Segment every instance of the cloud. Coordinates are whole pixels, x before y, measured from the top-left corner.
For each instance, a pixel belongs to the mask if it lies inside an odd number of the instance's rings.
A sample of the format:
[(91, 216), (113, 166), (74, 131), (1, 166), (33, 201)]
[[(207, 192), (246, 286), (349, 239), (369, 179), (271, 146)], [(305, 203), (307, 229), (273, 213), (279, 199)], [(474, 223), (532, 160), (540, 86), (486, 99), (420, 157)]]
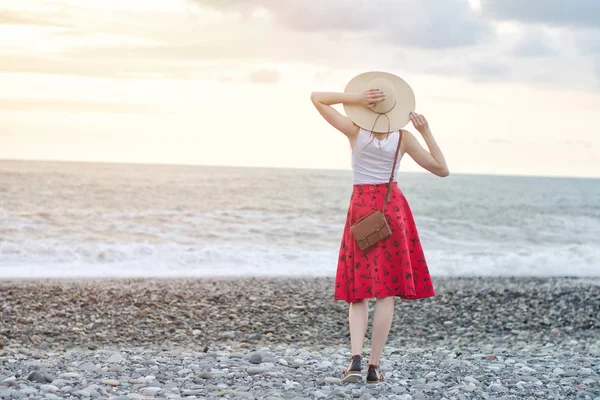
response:
[[(253, 70), (252, 62), (244, 63), (236, 63), (233, 68), (229, 59), (218, 63), (185, 63), (165, 62), (157, 58), (125, 58), (121, 59), (109, 56), (109, 52), (94, 55), (91, 51), (85, 56), (79, 54), (68, 57), (28, 55), (24, 56), (0, 54), (0, 72), (15, 73), (50, 74), (54, 75), (79, 76), (120, 79), (162, 79), (185, 80), (213, 80), (226, 83), (233, 82), (246, 82), (265, 85), (278, 83), (282, 77), (278, 69), (263, 69)], [(0, 104), (9, 107), (20, 107), (18, 101), (12, 106), (5, 102)]]
[(500, 61), (496, 60), (491, 61), (487, 60), (485, 61), (477, 61), (470, 63), (468, 68), (471, 72), (470, 76), (476, 80), (484, 80), (482, 81), (491, 80), (505, 80), (509, 75), (510, 70), (507, 65)]
[(119, 78), (126, 79), (211, 79), (216, 69), (214, 65), (188, 65), (164, 62), (164, 60), (156, 59), (149, 63), (147, 59), (135, 59), (121, 60), (104, 56), (92, 57), (27, 55), (24, 56), (0, 53), (0, 72), (15, 73), (49, 74), (58, 75)]
[(516, 57), (537, 57), (558, 56), (560, 52), (552, 38), (541, 30), (526, 30), (517, 42), (512, 49), (511, 54)]
[(79, 100), (75, 101), (71, 100), (47, 99), (28, 99), (0, 98), (0, 110), (7, 111), (40, 111), (63, 112), (80, 113), (84, 112), (103, 113), (150, 114), (163, 113), (166, 111), (157, 106), (137, 104), (103, 102)]
[(481, 11), (484, 16), (499, 20), (506, 20), (517, 21), (525, 23), (539, 23), (557, 26), (568, 26), (579, 27), (583, 25), (598, 27), (600, 19), (600, 1), (594, 0), (480, 0), (481, 4)]
[(273, 69), (263, 69), (254, 71), (248, 75), (248, 80), (253, 83), (262, 84), (270, 84), (277, 83), (280, 79), (280, 74), (277, 70)]
[(225, 1), (203, 0), (194, 0), (197, 4), (224, 12), (235, 13), (248, 17), (259, 8), (266, 9), (274, 23), (287, 29), (308, 33), (322, 32), (355, 33), (370, 35), (375, 43), (382, 40), (391, 44), (434, 49), (459, 47), (472, 45), (480, 42), (493, 34), (491, 27), (479, 18), (477, 14), (469, 5), (467, 0), (381, 0), (376, 2), (361, 0), (340, 0), (292, 2), (269, 0), (231, 0)]
[(229, 75), (225, 75), (219, 74), (217, 76), (213, 77), (213, 80), (224, 83), (231, 83), (235, 82), (235, 78)]
[[(483, 17), (464, 0), (384, 0), (373, 2), (362, 0), (341, 0), (294, 2), (275, 0), (188, 0), (197, 5), (174, 13), (165, 13), (123, 9), (107, 10), (70, 5), (48, 11), (22, 12), (10, 16), (25, 21), (43, 20), (72, 25), (71, 29), (37, 33), (15, 47), (0, 48), (0, 71), (131, 78), (205, 79), (270, 84), (281, 81), (280, 73), (290, 65), (312, 68), (311, 75), (320, 70), (317, 80), (336, 79), (324, 76), (329, 72), (335, 75), (341, 70), (383, 69), (404, 73), (459, 77), (475, 81), (520, 82), (542, 82), (579, 87), (598, 82), (596, 60), (600, 60), (598, 31), (590, 28), (584, 35), (580, 29), (555, 29), (522, 22), (507, 31), (498, 30), (499, 21)], [(258, 64), (272, 66), (274, 70), (256, 70)], [(490, 7), (486, 0), (482, 0), (482, 8)]]
[(600, 30), (586, 29), (588, 30), (580, 30), (577, 32), (570, 35), (571, 40), (584, 55), (600, 56)]
[(49, 27), (69, 27), (70, 25), (64, 23), (56, 20), (47, 19), (43, 18), (39, 18), (35, 16), (24, 15), (21, 13), (2, 11), (0, 14), (0, 25), (29, 25)]

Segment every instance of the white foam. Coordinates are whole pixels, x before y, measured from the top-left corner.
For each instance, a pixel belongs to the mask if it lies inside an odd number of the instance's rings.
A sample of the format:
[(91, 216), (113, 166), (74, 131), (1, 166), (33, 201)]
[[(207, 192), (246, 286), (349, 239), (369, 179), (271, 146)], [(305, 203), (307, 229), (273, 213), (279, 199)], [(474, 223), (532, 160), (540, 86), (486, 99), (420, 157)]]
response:
[[(233, 244), (187, 245), (174, 243), (162, 244), (144, 243), (126, 244), (90, 243), (68, 244), (48, 240), (31, 242), (24, 245), (0, 241), (0, 278), (31, 277), (113, 277), (221, 276), (334, 276), (336, 272), (338, 249), (312, 250), (264, 245)], [(484, 246), (480, 244), (465, 248), (440, 249), (435, 246), (426, 247), (425, 253), (432, 276), (600, 276), (600, 251), (596, 246), (586, 245), (542, 246), (530, 247)]]
[(335, 250), (322, 250), (308, 251), (296, 249), (276, 249), (265, 246), (257, 246), (226, 244), (204, 246), (184, 245), (174, 243), (157, 245), (148, 243), (125, 245), (98, 243), (70, 245), (37, 242), (27, 248), (4, 242), (0, 244), (0, 278), (21, 277), (73, 277), (120, 276), (223, 276), (246, 275), (297, 275), (326, 276), (335, 273), (335, 265), (330, 261), (337, 258)]
[(447, 250), (433, 250), (425, 252), (431, 275), (446, 276), (581, 276), (600, 276), (600, 250), (597, 246), (572, 244), (561, 246), (539, 246), (526, 248), (510, 247), (504, 244), (489, 248), (462, 252)]

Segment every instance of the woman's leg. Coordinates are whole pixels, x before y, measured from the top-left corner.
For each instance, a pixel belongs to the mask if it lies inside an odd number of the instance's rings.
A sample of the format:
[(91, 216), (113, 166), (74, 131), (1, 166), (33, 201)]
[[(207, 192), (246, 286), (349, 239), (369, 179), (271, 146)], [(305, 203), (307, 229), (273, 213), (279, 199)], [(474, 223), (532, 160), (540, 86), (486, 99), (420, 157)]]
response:
[(359, 301), (350, 303), (349, 312), (349, 322), (351, 341), (352, 355), (362, 354), (363, 346), (368, 324), (368, 300), (364, 299)]
[(377, 298), (373, 321), (371, 344), (371, 351), (369, 363), (376, 365), (379, 365), (380, 358), (390, 330), (394, 311), (394, 296), (385, 297)]

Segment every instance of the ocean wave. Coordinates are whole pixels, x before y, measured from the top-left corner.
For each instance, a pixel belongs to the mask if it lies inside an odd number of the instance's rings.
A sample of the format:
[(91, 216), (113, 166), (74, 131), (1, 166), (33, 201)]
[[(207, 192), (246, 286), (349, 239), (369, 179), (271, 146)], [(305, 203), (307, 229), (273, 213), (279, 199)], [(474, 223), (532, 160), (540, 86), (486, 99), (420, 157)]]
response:
[[(321, 276), (335, 276), (337, 264), (337, 248), (319, 250), (265, 245), (217, 244), (204, 245), (169, 243), (141, 243), (127, 244), (95, 243), (68, 243), (47, 240), (16, 243), (4, 241), (0, 243), (0, 277), (52, 276), (167, 276), (296, 275)], [(440, 249), (430, 246), (425, 252), (432, 276), (600, 276), (600, 251), (595, 245), (570, 245), (560, 246), (533, 246), (529, 247), (489, 246), (474, 246), (462, 250)]]

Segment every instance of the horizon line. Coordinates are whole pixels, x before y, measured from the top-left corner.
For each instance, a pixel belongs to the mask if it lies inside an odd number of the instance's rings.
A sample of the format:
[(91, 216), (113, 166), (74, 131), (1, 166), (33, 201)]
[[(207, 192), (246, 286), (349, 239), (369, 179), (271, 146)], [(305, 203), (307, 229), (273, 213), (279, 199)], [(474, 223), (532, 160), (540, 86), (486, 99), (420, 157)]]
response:
[[(317, 167), (286, 167), (264, 166), (238, 165), (191, 164), (181, 163), (155, 162), (142, 162), (106, 161), (84, 160), (67, 160), (45, 159), (0, 158), (0, 162), (34, 162), (65, 163), (76, 164), (74, 163), (96, 164), (133, 165), (156, 166), (171, 166), (194, 167), (221, 168), (242, 168), (265, 169), (297, 170), (316, 171), (314, 170), (328, 171), (351, 172), (352, 169), (329, 168)], [(451, 172), (450, 175), (477, 176), (519, 177), (531, 178), (578, 179), (588, 179), (595, 180), (600, 179), (600, 175), (596, 176), (551, 175), (514, 174), (500, 173), (484, 173), (462, 172)], [(429, 174), (429, 171), (400, 171), (406, 173), (425, 174)]]

